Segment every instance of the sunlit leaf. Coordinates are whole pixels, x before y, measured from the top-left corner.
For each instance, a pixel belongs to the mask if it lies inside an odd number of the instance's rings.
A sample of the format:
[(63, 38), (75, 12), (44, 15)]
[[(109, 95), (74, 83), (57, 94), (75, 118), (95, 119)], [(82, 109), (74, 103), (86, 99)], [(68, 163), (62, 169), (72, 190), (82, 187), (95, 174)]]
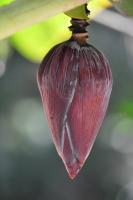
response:
[(0, 6), (3, 6), (11, 3), (16, 0), (0, 0)]
[(40, 62), (41, 60), (44, 56), (49, 50), (49, 49), (55, 45), (64, 41), (70, 38), (71, 34), (71, 33), (68, 28), (70, 25), (70, 18), (64, 14), (60, 14), (56, 16), (49, 19), (44, 22), (33, 26), (23, 31), (17, 33), (12, 36), (11, 39), (12, 44), (19, 52), (21, 54), (26, 58), (32, 61), (36, 62)]

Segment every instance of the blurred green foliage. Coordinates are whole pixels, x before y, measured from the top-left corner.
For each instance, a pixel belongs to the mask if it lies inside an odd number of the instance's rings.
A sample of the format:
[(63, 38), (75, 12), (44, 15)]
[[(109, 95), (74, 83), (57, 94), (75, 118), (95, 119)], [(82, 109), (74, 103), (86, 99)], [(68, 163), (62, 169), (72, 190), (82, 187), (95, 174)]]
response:
[(129, 117), (133, 118), (133, 101), (125, 100), (126, 101), (122, 101), (120, 104), (119, 108), (120, 112), (125, 114)]
[(0, 60), (6, 60), (8, 58), (10, 51), (10, 46), (8, 41), (6, 40), (1, 40), (0, 43)]
[(128, 15), (129, 16), (133, 16), (133, 0), (111, 0), (109, 1), (113, 2), (116, 8), (117, 9), (122, 13)]
[(3, 6), (11, 3), (16, 0), (0, 0), (0, 6)]

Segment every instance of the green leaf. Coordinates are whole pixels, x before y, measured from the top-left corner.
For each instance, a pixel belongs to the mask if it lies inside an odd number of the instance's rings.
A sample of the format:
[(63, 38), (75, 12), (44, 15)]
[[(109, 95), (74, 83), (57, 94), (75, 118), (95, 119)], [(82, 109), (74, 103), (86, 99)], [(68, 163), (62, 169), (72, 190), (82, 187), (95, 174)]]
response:
[(0, 6), (3, 6), (11, 3), (16, 0), (0, 0)]
[(0, 39), (3, 39), (13, 34), (18, 31), (22, 30), (25, 28), (43, 21), (47, 19), (60, 13), (65, 12), (75, 7), (83, 4), (86, 3), (86, 0), (38, 0), (18, 0), (14, 3), (10, 4), (6, 6), (0, 7)]
[(51, 48), (55, 45), (69, 39), (71, 37), (71, 33), (68, 28), (70, 25), (70, 18), (64, 14), (62, 13), (45, 21), (45, 22), (35, 25), (23, 31), (17, 33), (13, 35), (10, 39), (11, 42), (15, 49), (23, 56), (31, 61), (36, 62), (40, 62), (42, 59)]

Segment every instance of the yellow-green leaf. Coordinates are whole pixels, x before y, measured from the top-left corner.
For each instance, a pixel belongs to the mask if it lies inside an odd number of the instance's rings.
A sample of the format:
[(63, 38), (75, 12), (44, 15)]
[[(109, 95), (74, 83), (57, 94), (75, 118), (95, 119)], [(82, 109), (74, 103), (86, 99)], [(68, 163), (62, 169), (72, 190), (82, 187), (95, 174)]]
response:
[(64, 14), (62, 13), (45, 21), (45, 22), (35, 25), (23, 31), (19, 32), (15, 34), (10, 38), (12, 45), (16, 48), (18, 52), (26, 58), (34, 62), (40, 62), (46, 53), (55, 45), (69, 39), (71, 37), (71, 33), (68, 28), (70, 25), (70, 18)]
[(0, 6), (3, 6), (11, 3), (16, 0), (0, 0)]

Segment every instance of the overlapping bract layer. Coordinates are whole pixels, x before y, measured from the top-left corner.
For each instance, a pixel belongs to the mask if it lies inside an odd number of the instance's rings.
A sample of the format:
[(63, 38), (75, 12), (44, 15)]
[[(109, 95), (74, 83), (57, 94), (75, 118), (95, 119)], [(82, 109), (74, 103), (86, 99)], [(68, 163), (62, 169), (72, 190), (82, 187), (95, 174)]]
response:
[(112, 76), (108, 62), (104, 55), (91, 45), (80, 46), (76, 41), (69, 40), (56, 46), (51, 50), (44, 59), (38, 71), (38, 82), (43, 104), (51, 131), (53, 140), (57, 150), (64, 163), (69, 175), (72, 179), (76, 176), (83, 165), (91, 149), (104, 117), (108, 104), (112, 87)]

